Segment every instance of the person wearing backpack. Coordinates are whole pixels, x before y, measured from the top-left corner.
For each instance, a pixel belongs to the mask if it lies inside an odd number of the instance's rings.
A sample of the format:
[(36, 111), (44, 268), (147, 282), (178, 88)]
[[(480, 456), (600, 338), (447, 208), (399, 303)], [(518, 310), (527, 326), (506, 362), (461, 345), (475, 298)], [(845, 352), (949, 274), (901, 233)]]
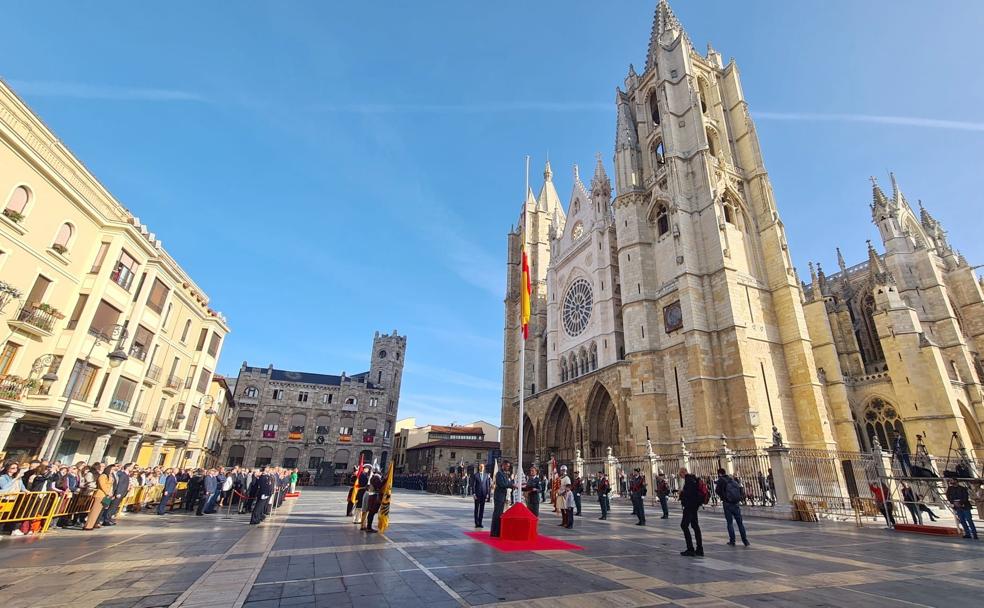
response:
[(656, 483), (656, 493), (662, 509), (662, 515), (661, 519), (669, 519), (668, 508), (668, 497), (670, 494), (670, 489), (665, 477), (664, 473), (660, 470)]
[(745, 496), (744, 487), (736, 480), (727, 474), (723, 468), (718, 468), (718, 478), (715, 485), (715, 492), (721, 500), (726, 521), (729, 538), (728, 545), (735, 546), (735, 540), (734, 523), (737, 523), (742, 541), (746, 547), (750, 545), (743, 522), (740, 504)]
[[(680, 478), (684, 480), (683, 488), (678, 495), (684, 511), (680, 525), (684, 533), (687, 549), (681, 552), (681, 556), (703, 556), (702, 537), (698, 519), (698, 510), (709, 500), (709, 493), (704, 482), (688, 472), (686, 468), (680, 468), (679, 473)], [(690, 528), (694, 529), (692, 539)]]

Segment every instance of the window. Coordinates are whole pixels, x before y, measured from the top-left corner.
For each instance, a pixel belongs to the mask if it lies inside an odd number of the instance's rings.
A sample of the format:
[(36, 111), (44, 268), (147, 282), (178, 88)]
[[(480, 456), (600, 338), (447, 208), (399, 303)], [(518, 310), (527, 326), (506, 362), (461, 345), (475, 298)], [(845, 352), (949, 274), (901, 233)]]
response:
[(255, 460), (255, 465), (257, 467), (270, 465), (272, 461), (273, 449), (268, 446), (258, 448)]
[(25, 301), (26, 306), (36, 307), (43, 303), (48, 288), (52, 281), (42, 275), (38, 275), (34, 284)]
[(31, 198), (31, 194), (27, 187), (23, 186), (17, 186), (14, 190), (10, 197), (4, 210), (4, 215), (14, 221), (19, 222), (24, 217), (27, 206)]
[(196, 351), (199, 352), (204, 348), (204, 345), (207, 338), (208, 330), (207, 328), (202, 328), (200, 334), (198, 342), (196, 347)]
[(152, 310), (160, 314), (163, 310), (165, 301), (169, 293), (169, 290), (165, 284), (158, 279), (155, 279), (147, 300), (147, 306)]
[(258, 398), (258, 389), (253, 386), (248, 386), (244, 392), (244, 396), (248, 398)]
[(456, 452), (452, 451), (450, 453), (450, 459), (453, 460), (456, 458)]
[(209, 383), (211, 379), (212, 372), (208, 369), (203, 367), (200, 373), (197, 386), (196, 388), (198, 392), (204, 394), (207, 392)]
[(78, 299), (66, 325), (66, 329), (73, 330), (77, 327), (78, 323), (88, 299), (88, 294), (80, 294)]
[(121, 251), (120, 256), (110, 276), (110, 279), (129, 292), (138, 265), (135, 259), (125, 251)]
[(72, 370), (63, 395), (65, 397), (70, 397), (74, 400), (85, 402), (94, 383), (98, 370), (99, 369), (91, 364), (87, 364), (81, 359), (76, 361)]
[(184, 404), (179, 402), (173, 409), (171, 421), (171, 430), (179, 430), (181, 420), (185, 417), (183, 416)]
[(653, 165), (654, 169), (659, 170), (665, 163), (665, 150), (662, 141), (658, 141), (652, 148)]
[(191, 319), (187, 319), (180, 340), (183, 344), (187, 342), (187, 338), (191, 327)]
[(197, 366), (191, 366), (191, 367), (187, 376), (184, 383), (184, 388), (191, 388), (193, 385), (197, 370)]
[(370, 401), (369, 405), (371, 408), (375, 408), (376, 407), (378, 403), (378, 399), (376, 398), (371, 398)]
[(142, 325), (138, 325), (129, 353), (132, 356), (141, 361), (145, 361), (153, 338), (153, 333)]
[(665, 205), (661, 204), (656, 208), (655, 223), (656, 223), (658, 236), (662, 236), (669, 232), (668, 214)]
[(351, 441), (351, 436), (354, 431), (354, 417), (350, 414), (346, 414), (341, 417), (339, 431), (340, 441)]
[(166, 328), (165, 327), (170, 317), (171, 313), (173, 309), (173, 303), (168, 303), (167, 310), (162, 321), (162, 330), (166, 332)]
[(654, 125), (660, 125), (660, 115), (658, 107), (658, 98), (657, 91), (654, 89), (649, 97), (649, 104), (651, 115), (652, 121)]
[(63, 254), (67, 252), (72, 237), (74, 233), (74, 227), (69, 223), (67, 222), (62, 224), (58, 232), (52, 245), (52, 248), (59, 253)]
[(100, 300), (99, 306), (96, 311), (90, 326), (90, 333), (101, 334), (108, 334), (112, 332), (113, 328), (118, 322), (121, 312), (104, 300)]
[(210, 341), (207, 352), (212, 358), (216, 357), (220, 349), (221, 343), (221, 337), (217, 332), (213, 332)]
[(284, 457), (281, 465), (285, 468), (296, 468), (299, 456), (299, 452), (298, 448), (291, 447), (285, 450)]
[(375, 419), (369, 419), (365, 420), (365, 427), (363, 430), (363, 443), (373, 443), (375, 439), (376, 433), (376, 427), (377, 423)]
[(0, 353), (0, 376), (6, 375), (10, 368), (18, 350), (21, 346), (10, 342), (7, 342), (4, 347), (2, 353)]
[(305, 391), (301, 391), (298, 393), (298, 397), (297, 401), (300, 402), (307, 402), (309, 398), (309, 393)]
[(96, 257), (90, 270), (90, 274), (97, 274), (101, 269), (103, 263), (110, 244), (107, 242), (102, 242), (97, 252)]
[(331, 393), (327, 393), (329, 394), (324, 395), (322, 400), (324, 404), (331, 404), (333, 400), (333, 394)]
[(302, 440), (306, 422), (306, 416), (303, 414), (294, 414), (291, 418), (288, 439), (293, 440)]
[(185, 428), (186, 431), (193, 431), (197, 424), (198, 419), (200, 415), (200, 406), (192, 406)]
[(350, 405), (354, 406), (357, 405), (357, 398), (353, 397), (350, 397), (345, 400), (344, 405)]
[(127, 412), (136, 389), (136, 382), (121, 376), (118, 381), (114, 394), (108, 406), (110, 409), (122, 412)]
[(706, 135), (708, 144), (708, 148), (711, 155), (715, 157), (719, 157), (719, 142), (717, 134), (713, 129), (706, 129)]
[(262, 430), (262, 437), (265, 439), (275, 439), (279, 425), (276, 423), (272, 423), (268, 424), (264, 424)]
[(282, 389), (273, 389), (273, 393), (272, 396), (273, 400), (283, 400), (284, 394), (284, 390)]
[(245, 446), (241, 445), (235, 445), (230, 447), (227, 463), (227, 466), (231, 467), (242, 466), (244, 461), (245, 453)]
[(308, 465), (308, 469), (313, 470), (319, 470), (322, 462), (324, 458), (322, 454), (318, 456), (310, 456)]
[(241, 412), (238, 416), (236, 420), (235, 427), (233, 427), (237, 430), (247, 430), (251, 429), (253, 421), (253, 414), (250, 412)]
[(330, 431), (330, 418), (327, 416), (318, 416), (316, 420), (316, 435), (327, 435)]

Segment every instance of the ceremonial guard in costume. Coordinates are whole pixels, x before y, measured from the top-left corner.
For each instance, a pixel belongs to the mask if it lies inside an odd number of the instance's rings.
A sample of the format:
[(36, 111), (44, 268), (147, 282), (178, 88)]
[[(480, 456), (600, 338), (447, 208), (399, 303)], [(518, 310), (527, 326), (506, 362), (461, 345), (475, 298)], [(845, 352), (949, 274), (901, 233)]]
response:
[(495, 484), (493, 496), (494, 506), (490, 537), (499, 537), (501, 529), (501, 519), (508, 493), (515, 488), (515, 483), (512, 478), (511, 473), (511, 462), (507, 460), (503, 460), (502, 467), (497, 473), (495, 477)]
[(256, 525), (261, 523), (266, 517), (266, 508), (269, 500), (274, 490), (274, 485), (272, 477), (265, 472), (265, 467), (261, 467), (260, 471), (260, 475), (254, 482), (256, 490), (250, 522), (251, 525)]
[(372, 465), (367, 464), (362, 467), (362, 471), (358, 475), (356, 482), (357, 483), (354, 504), (354, 514), (353, 523), (359, 523), (360, 527), (364, 526), (364, 515), (362, 511), (364, 507), (364, 499), (368, 486)]
[(578, 471), (574, 471), (574, 477), (571, 488), (573, 496), (575, 511), (574, 515), (581, 516), (581, 497), (584, 487), (584, 483)]
[(346, 516), (352, 516), (355, 504), (355, 495), (358, 486), (357, 481), (360, 473), (359, 468), (357, 465), (349, 475), (349, 479), (350, 487), (347, 498), (346, 511)]
[(537, 467), (532, 466), (529, 471), (529, 475), (523, 488), (523, 492), (525, 497), (525, 503), (534, 516), (539, 517), (539, 506), (541, 501), (540, 497), (541, 487), (541, 481)]
[(374, 468), (372, 473), (369, 479), (367, 492), (365, 497), (367, 518), (365, 524), (361, 529), (367, 532), (372, 533), (378, 532), (372, 528), (374, 518), (380, 508), (382, 497), (381, 491), (384, 483), (382, 477), (378, 468)]
[(607, 520), (607, 515), (610, 509), (610, 499), (609, 495), (611, 490), (611, 486), (607, 477), (603, 471), (599, 471), (596, 488), (599, 503), (602, 515), (599, 519), (602, 520)]
[(562, 517), (562, 522), (560, 525), (566, 528), (573, 528), (574, 518), (574, 507), (575, 503), (571, 487), (572, 485), (571, 479), (568, 475), (566, 466), (561, 466), (558, 481), (558, 502), (560, 506)]

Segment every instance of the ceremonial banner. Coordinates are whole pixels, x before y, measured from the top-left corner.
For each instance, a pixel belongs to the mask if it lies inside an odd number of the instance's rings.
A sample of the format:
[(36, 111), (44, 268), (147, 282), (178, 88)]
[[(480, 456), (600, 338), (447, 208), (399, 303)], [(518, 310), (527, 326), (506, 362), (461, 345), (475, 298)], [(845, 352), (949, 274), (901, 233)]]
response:
[(394, 472), (394, 463), (390, 462), (386, 479), (383, 486), (381, 502), (379, 514), (378, 529), (378, 533), (383, 533), (388, 528)]

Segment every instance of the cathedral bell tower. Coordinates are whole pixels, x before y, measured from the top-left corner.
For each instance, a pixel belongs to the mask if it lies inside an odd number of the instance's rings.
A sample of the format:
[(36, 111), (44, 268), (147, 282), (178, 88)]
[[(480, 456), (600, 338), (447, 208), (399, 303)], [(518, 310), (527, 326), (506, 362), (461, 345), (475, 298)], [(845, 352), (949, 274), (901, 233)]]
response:
[(724, 433), (732, 446), (768, 445), (774, 425), (794, 444), (826, 448), (836, 445), (823, 392), (818, 379), (801, 302), (801, 293), (735, 62), (723, 65), (721, 55), (708, 46), (706, 55), (699, 54), (666, 0), (658, 1), (643, 73), (630, 66), (623, 88), (616, 89), (615, 188), (614, 206), (626, 360), (632, 361), (635, 373), (629, 430), (634, 442), (645, 441), (645, 427), (653, 431), (653, 443), (675, 447), (684, 436), (688, 444), (716, 447)]

